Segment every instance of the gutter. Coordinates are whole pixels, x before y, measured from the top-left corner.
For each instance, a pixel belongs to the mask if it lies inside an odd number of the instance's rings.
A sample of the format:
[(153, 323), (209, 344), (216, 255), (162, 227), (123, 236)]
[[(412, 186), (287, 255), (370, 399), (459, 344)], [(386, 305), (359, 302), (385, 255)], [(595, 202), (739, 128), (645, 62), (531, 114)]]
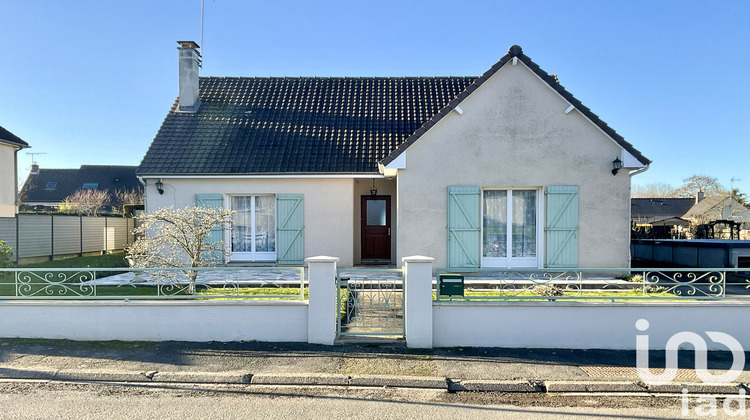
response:
[(646, 171), (650, 168), (650, 163), (644, 167), (629, 173), (629, 174), (631, 178), (636, 175), (637, 175)]

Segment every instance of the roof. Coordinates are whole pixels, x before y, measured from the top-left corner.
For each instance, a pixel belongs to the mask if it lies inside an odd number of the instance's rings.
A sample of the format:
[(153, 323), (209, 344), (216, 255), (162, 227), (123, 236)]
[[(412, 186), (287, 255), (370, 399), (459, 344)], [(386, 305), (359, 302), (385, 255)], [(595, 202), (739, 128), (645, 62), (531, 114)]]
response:
[(631, 218), (635, 218), (648, 219), (653, 218), (661, 220), (673, 217), (682, 217), (693, 205), (696, 199), (690, 198), (631, 198)]
[(519, 59), (615, 141), (645, 165), (651, 162), (563, 88), (556, 79), (543, 71), (514, 45), (504, 57), (482, 76), (448, 77), (413, 77), (335, 78), (305, 77), (290, 78), (268, 77), (203, 77), (199, 78), (200, 106), (195, 113), (177, 112), (177, 102), (173, 105), (140, 165), (137, 173), (142, 176), (151, 175), (336, 174), (378, 173), (378, 163), (388, 164), (515, 56)]
[(579, 111), (640, 162), (644, 165), (648, 165), (652, 162), (644, 156), (613, 129), (570, 93), (560, 84), (556, 76), (548, 73), (543, 70), (527, 56), (523, 52), (521, 47), (513, 44), (505, 56), (469, 86), (414, 133), (385, 159), (381, 162), (385, 165), (389, 164), (427, 131), (445, 116), (447, 115), (467, 97), (515, 57), (524, 64)]
[(1, 126), (0, 127), (0, 142), (9, 143), (20, 147), (21, 148), (28, 148), (29, 144), (20, 138)]
[(684, 218), (693, 220), (700, 219), (706, 219), (717, 220), (721, 219), (742, 222), (750, 222), (750, 210), (741, 204), (735, 199), (729, 195), (721, 195), (707, 197), (694, 205), (685, 213)]
[(378, 173), (378, 163), (450, 101), (474, 81), (475, 77), (414, 77), (336, 78), (304, 77), (290, 78), (200, 77), (200, 107), (196, 113), (179, 113), (172, 107), (140, 165), (138, 175), (181, 174)]
[(137, 166), (82, 165), (79, 169), (50, 169), (40, 168), (37, 174), (29, 174), (21, 190), (24, 203), (56, 203), (61, 202), (76, 191), (83, 188), (85, 183), (96, 184), (96, 189), (107, 190), (112, 193), (116, 190), (128, 190), (139, 187), (141, 185), (135, 174)]

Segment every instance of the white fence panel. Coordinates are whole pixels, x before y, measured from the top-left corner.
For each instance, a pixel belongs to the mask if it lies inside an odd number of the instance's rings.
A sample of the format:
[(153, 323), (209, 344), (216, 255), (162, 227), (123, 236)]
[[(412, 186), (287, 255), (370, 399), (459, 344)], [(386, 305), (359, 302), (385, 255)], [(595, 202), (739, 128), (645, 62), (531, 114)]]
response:
[(77, 216), (56, 216), (53, 216), (53, 242), (55, 255), (76, 254), (81, 252), (81, 218)]
[(127, 223), (128, 219), (122, 218), (107, 218), (107, 250), (115, 250), (124, 249), (128, 244)]
[(107, 233), (105, 228), (106, 222), (105, 218), (84, 218), (82, 227), (83, 235), (83, 252), (93, 252), (105, 250), (105, 242)]
[(16, 248), (16, 218), (0, 218), (0, 240), (4, 241), (6, 245), (11, 247), (13, 251), (13, 255), (15, 256)]
[(48, 215), (18, 215), (19, 242), (18, 247), (18, 254), (19, 258), (26, 258), (33, 257), (48, 256), (52, 254), (51, 228), (52, 228), (52, 217)]

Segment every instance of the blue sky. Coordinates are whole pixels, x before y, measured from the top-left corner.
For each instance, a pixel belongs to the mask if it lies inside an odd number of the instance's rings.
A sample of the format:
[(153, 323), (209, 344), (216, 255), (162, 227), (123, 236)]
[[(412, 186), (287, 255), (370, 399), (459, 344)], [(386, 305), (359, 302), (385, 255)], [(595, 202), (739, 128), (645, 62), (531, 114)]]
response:
[[(654, 162), (650, 170), (633, 178), (634, 184), (665, 182), (677, 187), (691, 174), (709, 174), (729, 188), (731, 177), (742, 179), (733, 185), (750, 194), (749, 149), (750, 113), (750, 1), (569, 1), (565, 2), (440, 0), (319, 1), (273, 1), (205, 0), (203, 76), (349, 76), (480, 75), (516, 44), (547, 72), (558, 74), (561, 84)], [(200, 0), (164, 1), (82, 1), (0, 0), (2, 53), (0, 61), (0, 124), (31, 144), (41, 166), (51, 168), (77, 167), (83, 164), (138, 165), (177, 94), (177, 40), (200, 40)], [(20, 154), (20, 178), (25, 179), (32, 156)]]

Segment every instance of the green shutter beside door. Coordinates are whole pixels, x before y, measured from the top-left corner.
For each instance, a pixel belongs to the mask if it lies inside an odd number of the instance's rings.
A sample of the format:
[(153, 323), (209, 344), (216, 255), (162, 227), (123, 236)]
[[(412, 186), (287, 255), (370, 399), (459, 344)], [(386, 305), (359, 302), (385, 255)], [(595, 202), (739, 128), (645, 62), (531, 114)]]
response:
[(301, 194), (278, 194), (276, 203), (277, 207), (277, 263), (285, 265), (302, 265), (304, 262), (304, 196)]
[(464, 187), (456, 186), (448, 188), (447, 230), (448, 235), (447, 242), (447, 265), (449, 270), (464, 271), (477, 271), (480, 266), (480, 246), (481, 238), (480, 213), (481, 191), (479, 187)]
[[(196, 194), (195, 199), (195, 204), (199, 207), (201, 206), (211, 208), (223, 208), (223, 198), (222, 194)], [(214, 226), (211, 230), (208, 240), (209, 243), (223, 242), (223, 230), (222, 226)], [(215, 252), (210, 257), (213, 263), (218, 264), (222, 264), (224, 261), (223, 254), (219, 252)]]
[(554, 268), (570, 268), (578, 266), (578, 186), (548, 186), (546, 193), (547, 211), (546, 242), (547, 246), (545, 267)]

